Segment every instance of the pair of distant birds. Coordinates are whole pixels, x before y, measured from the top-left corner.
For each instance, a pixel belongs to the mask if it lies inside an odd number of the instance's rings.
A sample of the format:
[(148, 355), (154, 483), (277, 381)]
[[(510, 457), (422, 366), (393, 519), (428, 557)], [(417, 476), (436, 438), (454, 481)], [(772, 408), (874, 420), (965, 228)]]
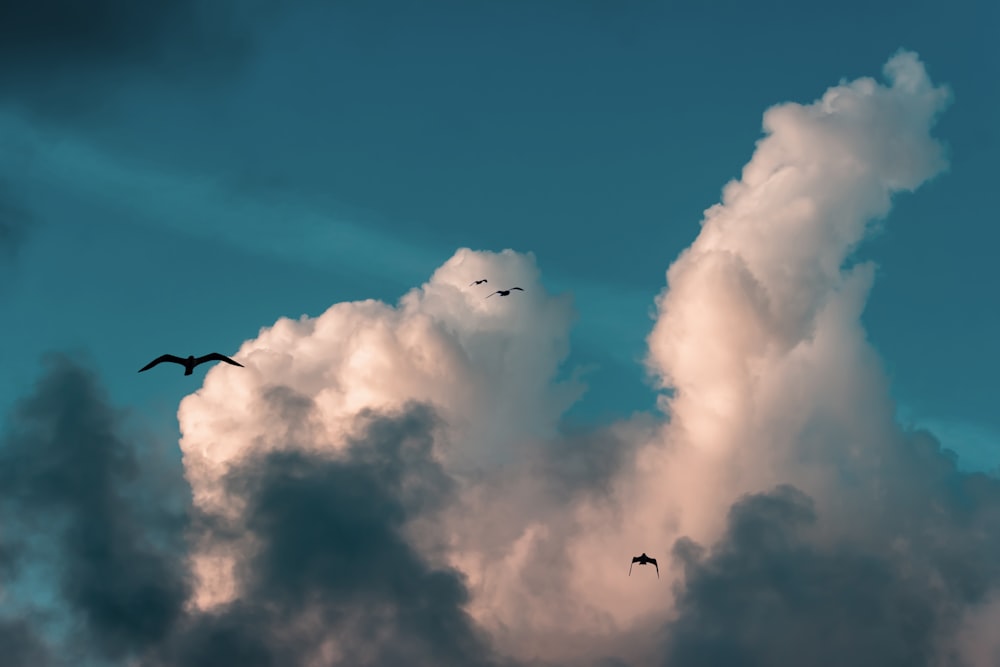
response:
[[(512, 291), (525, 291), (519, 287), (513, 287), (506, 290), (498, 290), (483, 298), (489, 298), (494, 295), (499, 295), (502, 297), (508, 296)], [(470, 283), (470, 286), (488, 283), (488, 279), (481, 279)]]

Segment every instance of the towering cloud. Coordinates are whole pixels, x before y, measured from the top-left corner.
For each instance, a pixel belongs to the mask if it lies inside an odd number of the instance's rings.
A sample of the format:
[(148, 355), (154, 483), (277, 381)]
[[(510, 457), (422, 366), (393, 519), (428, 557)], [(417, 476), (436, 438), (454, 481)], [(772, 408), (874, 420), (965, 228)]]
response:
[[(894, 410), (878, 358), (866, 342), (859, 318), (874, 275), (872, 265), (850, 265), (850, 255), (872, 221), (887, 214), (893, 194), (914, 189), (946, 167), (941, 145), (929, 135), (933, 122), (949, 101), (949, 91), (932, 85), (916, 55), (902, 51), (886, 64), (887, 87), (866, 78), (836, 86), (811, 106), (784, 104), (765, 113), (766, 132), (740, 181), (726, 186), (722, 204), (708, 210), (701, 235), (668, 271), (669, 289), (658, 300), (660, 316), (650, 338), (649, 365), (663, 385), (676, 390), (660, 402), (672, 419), (663, 432), (688, 480), (681, 497), (663, 502), (679, 508), (681, 539), (674, 550), (685, 572), (670, 626), (666, 664), (772, 664), (794, 659), (810, 664), (954, 665), (969, 652), (957, 637), (974, 623), (961, 614), (977, 614), (1000, 581), (991, 554), (1000, 546), (994, 532), (1000, 485), (983, 475), (962, 475), (929, 434), (904, 432), (893, 420)], [(710, 552), (697, 545), (719, 539)]]
[(765, 135), (739, 181), (725, 186), (722, 203), (708, 210), (699, 237), (668, 271), (668, 288), (658, 300), (660, 316), (650, 337), (649, 365), (662, 384), (673, 387), (676, 395), (660, 399), (672, 419), (667, 437), (689, 449), (707, 474), (697, 501), (705, 508), (684, 529), (718, 531), (721, 525), (716, 503), (705, 503), (707, 493), (726, 505), (740, 492), (795, 479), (817, 492), (826, 484), (831, 495), (838, 496), (837, 469), (875, 460), (894, 438), (893, 413), (877, 358), (865, 342), (859, 319), (874, 272), (871, 265), (844, 266), (872, 222), (888, 213), (893, 193), (914, 189), (945, 167), (942, 146), (929, 135), (932, 124), (951, 98), (947, 89), (932, 85), (916, 55), (901, 51), (886, 64), (887, 87), (865, 78), (833, 88), (812, 105), (785, 104), (768, 110), (764, 117)]

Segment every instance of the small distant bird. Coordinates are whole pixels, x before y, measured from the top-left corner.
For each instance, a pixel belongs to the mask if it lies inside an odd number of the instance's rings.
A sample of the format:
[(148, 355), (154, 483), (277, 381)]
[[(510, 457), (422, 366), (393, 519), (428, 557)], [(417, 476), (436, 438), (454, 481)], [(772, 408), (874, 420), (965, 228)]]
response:
[(513, 290), (524, 291), (521, 287), (513, 287), (507, 290), (498, 290), (484, 298), (488, 298), (494, 295), (499, 295), (502, 297), (508, 296)]
[(480, 279), (482, 280), (477, 280), (472, 283), (470, 283), (470, 286), (486, 283), (489, 281), (487, 279)]
[(186, 359), (169, 354), (165, 354), (155, 359), (138, 371), (139, 373), (150, 369), (162, 362), (171, 362), (183, 365), (185, 369), (184, 376), (191, 375), (195, 367), (203, 363), (211, 361), (222, 361), (236, 366), (243, 367), (243, 365), (220, 353), (211, 353), (200, 357), (188, 356)]
[(656, 569), (657, 576), (659, 579), (658, 569), (658, 565), (656, 559), (649, 557), (644, 553), (639, 556), (633, 557), (630, 565), (629, 574), (630, 577), (632, 566), (633, 564), (638, 563), (641, 565), (648, 564), (653, 564)]

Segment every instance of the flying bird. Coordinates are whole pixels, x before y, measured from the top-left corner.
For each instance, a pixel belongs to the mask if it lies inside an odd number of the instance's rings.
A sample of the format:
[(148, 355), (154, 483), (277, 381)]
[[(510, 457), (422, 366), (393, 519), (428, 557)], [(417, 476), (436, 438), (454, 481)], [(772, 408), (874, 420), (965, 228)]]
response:
[(470, 286), (486, 283), (489, 281), (487, 279), (479, 279), (481, 280), (477, 280), (472, 283), (470, 283)]
[(498, 290), (484, 298), (488, 298), (498, 294), (502, 297), (508, 296), (513, 290), (524, 291), (521, 287), (513, 287), (507, 290)]
[(648, 557), (644, 552), (639, 556), (633, 557), (630, 565), (629, 574), (630, 577), (632, 566), (633, 564), (638, 563), (641, 565), (648, 564), (653, 564), (656, 569), (657, 577), (659, 578), (658, 570), (658, 566), (657, 562), (655, 558)]
[(150, 369), (162, 362), (170, 362), (182, 365), (185, 369), (184, 376), (191, 375), (195, 367), (203, 363), (211, 361), (222, 361), (236, 366), (243, 367), (243, 365), (220, 353), (211, 353), (200, 357), (188, 356), (186, 359), (169, 354), (165, 354), (155, 359), (138, 371), (139, 373)]

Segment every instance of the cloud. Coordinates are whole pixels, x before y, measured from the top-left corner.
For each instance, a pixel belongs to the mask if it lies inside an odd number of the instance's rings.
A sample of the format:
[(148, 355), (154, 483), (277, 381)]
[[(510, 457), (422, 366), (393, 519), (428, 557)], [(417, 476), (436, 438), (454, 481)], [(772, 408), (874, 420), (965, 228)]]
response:
[[(572, 308), (568, 296), (550, 296), (544, 289), (533, 257), (507, 251), (496, 254), (460, 250), (420, 288), (407, 293), (396, 307), (374, 301), (339, 303), (317, 318), (282, 319), (243, 345), (236, 355), (247, 368), (236, 375), (209, 370), (202, 389), (182, 400), (179, 412), (185, 468), (197, 505), (220, 512), (239, 512), (231, 497), (220, 491), (219, 481), (244, 457), (272, 451), (298, 450), (310, 452), (334, 450), (350, 435), (357, 415), (363, 410), (394, 410), (414, 400), (429, 404), (441, 417), (442, 458), (450, 472), (509, 464), (527, 452), (533, 443), (555, 435), (559, 417), (583, 389), (572, 379), (557, 383), (561, 362), (568, 353)], [(226, 582), (232, 556), (227, 553), (217, 558), (207, 553), (196, 559), (204, 585), (201, 590), (204, 605), (236, 593)], [(498, 285), (523, 287), (525, 291), (506, 297), (484, 298)], [(302, 401), (276, 404), (269, 400), (275, 391), (294, 393)], [(315, 406), (305, 416), (294, 412), (298, 404)], [(490, 281), (487, 287), (468, 284), (486, 275)]]
[[(824, 539), (815, 502), (796, 488), (782, 485), (772, 491), (748, 496), (733, 504), (725, 533), (709, 554), (692, 540), (680, 539), (673, 551), (687, 573), (677, 601), (678, 618), (669, 625), (669, 647), (664, 664), (730, 665), (734, 664), (883, 665), (937, 665), (954, 648), (941, 640), (955, 635), (959, 620), (957, 610), (980, 598), (983, 589), (964, 580), (963, 567), (995, 569), (988, 555), (999, 545), (995, 542), (965, 553), (923, 537), (944, 531), (959, 545), (969, 527), (953, 510), (942, 520), (920, 521), (921, 517), (934, 516), (921, 511), (893, 513), (893, 519), (922, 524), (899, 531), (915, 541), (908, 545), (886, 540)], [(975, 524), (984, 530), (992, 518), (980, 509), (997, 504), (1000, 485), (992, 484), (990, 502), (975, 509)], [(953, 469), (946, 472), (958, 485), (975, 486), (978, 480), (956, 474)], [(951, 554), (932, 553), (943, 546)]]
[(0, 655), (4, 655), (4, 664), (10, 667), (47, 667), (52, 664), (51, 657), (45, 644), (37, 636), (31, 624), (23, 619), (0, 619)]
[(0, 447), (0, 512), (3, 518), (5, 548), (14, 550), (20, 558), (7, 573), (8, 584), (50, 572), (55, 582), (54, 593), (71, 616), (83, 625), (87, 646), (111, 658), (119, 658), (166, 636), (180, 615), (187, 592), (186, 576), (180, 559), (179, 518), (171, 514), (169, 496), (158, 495), (167, 489), (147, 476), (139, 483), (141, 459), (133, 446), (122, 437), (123, 416), (110, 406), (93, 375), (62, 356), (49, 358), (47, 372), (34, 391), (15, 408)]
[(663, 434), (676, 449), (688, 481), (681, 496), (660, 492), (660, 503), (676, 508), (680, 538), (674, 548), (685, 575), (675, 579), (675, 620), (668, 624), (665, 664), (773, 664), (792, 660), (812, 664), (903, 664), (963, 664), (972, 644), (984, 645), (981, 620), (993, 612), (989, 602), (1000, 581), (992, 556), (999, 547), (988, 528), (1000, 507), (1000, 485), (988, 476), (963, 474), (931, 434), (901, 428), (879, 358), (866, 341), (860, 318), (874, 274), (872, 265), (851, 263), (851, 254), (873, 222), (887, 214), (894, 194), (914, 189), (946, 168), (943, 146), (929, 134), (937, 116), (951, 100), (947, 88), (932, 85), (915, 54), (900, 51), (885, 67), (888, 86), (866, 78), (836, 86), (812, 105), (784, 104), (765, 113), (765, 135), (739, 181), (726, 186), (722, 203), (708, 210), (699, 238), (668, 271), (668, 288), (658, 300), (659, 317), (650, 338), (649, 367), (662, 386), (674, 390), (660, 399), (671, 420)]
[[(518, 453), (518, 439), (553, 436), (561, 413), (582, 393), (583, 385), (572, 379), (560, 381), (560, 365), (569, 352), (569, 328), (574, 315), (568, 295), (550, 296), (543, 286), (533, 256), (514, 253), (478, 253), (462, 249), (436, 271), (426, 284), (405, 294), (396, 307), (373, 300), (336, 304), (317, 318), (282, 319), (242, 345), (236, 356), (248, 367), (237, 375), (210, 370), (201, 389), (183, 400), (179, 412), (187, 473), (197, 499), (207, 497), (233, 461), (251, 452), (338, 442), (362, 409), (393, 409), (411, 400), (423, 400), (440, 412), (449, 432), (448, 460), (456, 466), (512, 460)], [(260, 402), (274, 388), (288, 389), (316, 404), (311, 420), (289, 418)], [(498, 287), (517, 284), (526, 290), (507, 297), (484, 298)], [(470, 281), (489, 275), (490, 285), (469, 286)]]
[(811, 105), (789, 103), (770, 108), (764, 115), (765, 133), (741, 177), (723, 188), (723, 202), (708, 209), (700, 235), (667, 272), (668, 287), (657, 300), (658, 318), (649, 339), (648, 367), (661, 386), (673, 389), (659, 399), (662, 409), (671, 415), (668, 437), (691, 451), (692, 465), (706, 465), (705, 489), (692, 499), (707, 510), (694, 510), (686, 531), (701, 531), (701, 539), (717, 535), (722, 527), (719, 510), (741, 494), (795, 479), (811, 494), (836, 489), (835, 471), (854, 457), (876, 456), (895, 430), (886, 382), (876, 355), (865, 341), (859, 318), (874, 274), (872, 265), (848, 263), (873, 221), (888, 215), (894, 193), (913, 190), (946, 168), (943, 146), (929, 134), (938, 115), (950, 103), (949, 89), (932, 85), (915, 53), (899, 52), (885, 66), (887, 86), (866, 77), (833, 87)]
[(122, 0), (103, 0), (82, 4), (68, 0), (43, 0), (39, 2), (7, 2), (0, 5), (0, 74), (6, 82), (2, 96), (6, 101), (26, 104), (33, 110), (60, 117), (77, 114), (81, 109), (98, 108), (96, 101), (121, 86), (123, 78), (146, 76), (174, 77), (183, 71), (188, 78), (230, 73), (252, 51), (252, 29), (241, 17), (276, 7), (268, 0), (249, 3), (178, 1), (144, 7)]
[[(24, 114), (0, 110), (0, 141), (7, 149), (0, 152), (0, 173), (42, 219), (64, 220), (70, 210), (75, 217), (92, 216), (118, 224), (145, 227), (176, 234), (191, 242), (221, 243), (252, 255), (308, 265), (323, 272), (340, 272), (345, 278), (396, 282), (399, 276), (421, 276), (441, 258), (436, 252), (392, 236), (343, 214), (335, 205), (245, 191), (214, 173), (182, 173), (154, 166), (89, 142), (70, 130), (45, 125)], [(54, 187), (64, 194), (55, 202), (48, 194)]]
[[(727, 510), (744, 495), (791, 483), (810, 496), (824, 518), (823, 530), (846, 539), (914, 538), (894, 524), (923, 492), (941, 503), (944, 489), (928, 477), (937, 465), (931, 457), (916, 463), (900, 454), (901, 435), (879, 360), (865, 339), (860, 317), (874, 273), (871, 265), (851, 264), (851, 255), (874, 221), (888, 214), (894, 194), (912, 190), (946, 168), (943, 146), (930, 134), (934, 123), (951, 99), (947, 88), (932, 85), (916, 55), (901, 51), (886, 64), (886, 85), (867, 78), (837, 85), (812, 104), (783, 104), (766, 111), (763, 137), (740, 179), (725, 186), (722, 203), (708, 210), (699, 237), (670, 268), (649, 342), (648, 369), (664, 392), (658, 404), (668, 419), (657, 432), (635, 428), (615, 474), (600, 493), (586, 493), (565, 504), (551, 497), (549, 479), (526, 467), (518, 483), (506, 482), (464, 504), (470, 514), (458, 558), (473, 584), (473, 610), (506, 647), (573, 663), (601, 651), (640, 664), (655, 662), (662, 629), (676, 611), (672, 597), (621, 580), (622, 564), (638, 552), (666, 555), (679, 537), (710, 545), (725, 535)], [(684, 586), (680, 568), (667, 566), (664, 583)], [(989, 545), (965, 542), (971, 566)], [(871, 506), (889, 501), (894, 512), (872, 513)], [(504, 536), (491, 541), (477, 525), (488, 526)], [(950, 555), (943, 554), (933, 567), (946, 567)], [(899, 475), (906, 479), (896, 487), (886, 479)]]
[[(219, 610), (193, 616), (190, 628), (171, 649), (176, 664), (211, 665), (230, 659), (233, 646), (250, 647), (247, 657), (251, 664), (452, 665), (499, 665), (483, 634), (464, 610), (468, 595), (461, 574), (449, 567), (431, 565), (413, 546), (408, 533), (421, 518), (432, 518), (453, 493), (454, 483), (433, 457), (435, 421), (432, 411), (417, 404), (387, 416), (362, 415), (361, 436), (335, 453), (267, 452), (239, 463), (227, 477), (226, 484), (232, 494), (247, 500), (246, 510), (239, 522), (239, 534), (249, 533), (259, 545), (240, 571), (240, 596)], [(420, 531), (432, 530), (431, 523), (419, 522)], [(287, 402), (290, 396), (272, 397), (271, 401)]]

